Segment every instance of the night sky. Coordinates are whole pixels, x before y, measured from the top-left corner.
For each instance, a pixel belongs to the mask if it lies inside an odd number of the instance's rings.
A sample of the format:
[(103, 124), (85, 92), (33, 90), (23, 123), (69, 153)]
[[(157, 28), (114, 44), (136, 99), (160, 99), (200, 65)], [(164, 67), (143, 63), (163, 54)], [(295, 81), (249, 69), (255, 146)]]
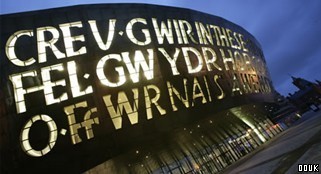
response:
[(321, 80), (321, 0), (271, 0), (267, 1), (249, 0), (201, 0), (197, 1), (187, 0), (155, 0), (151, 1), (143, 0), (130, 1), (114, 0), (105, 1), (101, 0), (4, 0), (0, 0), (0, 14), (6, 14), (58, 7), (75, 5), (93, 3), (119, 3), (123, 2), (138, 3), (149, 3), (194, 9), (203, 12), (222, 17), (241, 26), (255, 36), (262, 46), (272, 78), (274, 86), (281, 94), (286, 95), (290, 92), (293, 93), (296, 89), (291, 83), (290, 75), (298, 77), (302, 77), (312, 81), (316, 79)]

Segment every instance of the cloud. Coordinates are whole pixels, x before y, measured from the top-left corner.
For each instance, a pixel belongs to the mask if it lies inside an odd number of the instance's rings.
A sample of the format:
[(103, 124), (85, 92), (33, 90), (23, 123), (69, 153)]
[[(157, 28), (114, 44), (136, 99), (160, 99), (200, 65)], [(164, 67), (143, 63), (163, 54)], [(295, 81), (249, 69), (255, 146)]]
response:
[(288, 74), (313, 78), (321, 78), (321, 77), (311, 71), (312, 66), (313, 67), (321, 66), (321, 53), (320, 55), (321, 46), (320, 42), (321, 36), (321, 23), (319, 18), (321, 15), (320, 6), (321, 8), (321, 1), (314, 0), (310, 1), (273, 1), (269, 3), (264, 4), (264, 8), (253, 17), (249, 19), (253, 22), (247, 26), (242, 26), (256, 37), (261, 44), (267, 61), (274, 85), (283, 95), (296, 89), (291, 85), (291, 80)]

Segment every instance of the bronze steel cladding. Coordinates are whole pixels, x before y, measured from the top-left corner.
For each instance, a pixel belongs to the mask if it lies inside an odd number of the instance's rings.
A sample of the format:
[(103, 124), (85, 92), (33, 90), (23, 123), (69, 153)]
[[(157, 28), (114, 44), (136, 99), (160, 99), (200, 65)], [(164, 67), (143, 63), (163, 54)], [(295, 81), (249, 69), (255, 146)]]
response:
[[(215, 146), (225, 151), (234, 146), (224, 146), (233, 136), (248, 130), (247, 135), (252, 129), (254, 138), (257, 120), (264, 120), (263, 102), (272, 102), (272, 85), (261, 48), (256, 39), (241, 27), (219, 17), (187, 9), (141, 4), (102, 4), (100, 5), (84, 5), (5, 15), (1, 15), (0, 73), (1, 77), (1, 109), (0, 126), (1, 170), (4, 173), (32, 172), (37, 173), (76, 173), (83, 172), (105, 161), (112, 160), (117, 169), (109, 169), (123, 173), (149, 173), (169, 170), (172, 161), (182, 161)], [(232, 155), (218, 158), (217, 168), (224, 168), (227, 160), (235, 161), (238, 155), (243, 155), (241, 150)], [(202, 167), (196, 164), (206, 164), (195, 159), (195, 164), (190, 164), (193, 170)], [(262, 134), (254, 141), (264, 141), (268, 136)], [(224, 129), (229, 129), (226, 134), (222, 133)], [(169, 166), (164, 170), (164, 164)]]

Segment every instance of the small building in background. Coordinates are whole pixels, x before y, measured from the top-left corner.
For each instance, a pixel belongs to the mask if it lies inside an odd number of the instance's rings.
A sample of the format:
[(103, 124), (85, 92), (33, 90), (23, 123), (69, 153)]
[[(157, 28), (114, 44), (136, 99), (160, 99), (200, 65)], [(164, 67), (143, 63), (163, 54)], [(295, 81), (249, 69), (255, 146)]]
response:
[(292, 75), (293, 82), (292, 82), (299, 90), (293, 93), (294, 94), (289, 93), (289, 95), (287, 98), (292, 104), (298, 108), (300, 114), (304, 113), (310, 110), (317, 111), (320, 109), (319, 106), (321, 103), (321, 85), (320, 81), (316, 80), (316, 83), (311, 82), (305, 79), (301, 78), (293, 77)]
[(301, 116), (299, 113), (299, 109), (292, 103), (288, 100), (288, 98), (282, 95), (278, 92), (276, 90), (274, 91), (275, 101), (272, 103), (271, 103), (265, 107), (266, 111), (270, 113), (269, 117), (270, 117), (273, 122), (277, 123), (284, 129), (288, 128), (290, 126), (300, 118)]

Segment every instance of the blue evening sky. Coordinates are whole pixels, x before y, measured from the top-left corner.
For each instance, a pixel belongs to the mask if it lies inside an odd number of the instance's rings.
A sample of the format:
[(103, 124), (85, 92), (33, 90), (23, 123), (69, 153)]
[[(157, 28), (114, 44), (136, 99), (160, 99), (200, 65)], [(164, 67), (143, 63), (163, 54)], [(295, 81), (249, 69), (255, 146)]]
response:
[(289, 75), (305, 78), (312, 81), (316, 79), (321, 80), (321, 0), (271, 0), (267, 1), (249, 0), (152, 0), (154, 1), (141, 0), (61, 0), (0, 0), (0, 13), (5, 14), (29, 11), (82, 4), (107, 3), (144, 3), (182, 7), (196, 10), (222, 17), (241, 26), (255, 36), (262, 46), (265, 55), (275, 88), (282, 94), (286, 96), (289, 92), (293, 92), (297, 89), (291, 83), (291, 79)]

